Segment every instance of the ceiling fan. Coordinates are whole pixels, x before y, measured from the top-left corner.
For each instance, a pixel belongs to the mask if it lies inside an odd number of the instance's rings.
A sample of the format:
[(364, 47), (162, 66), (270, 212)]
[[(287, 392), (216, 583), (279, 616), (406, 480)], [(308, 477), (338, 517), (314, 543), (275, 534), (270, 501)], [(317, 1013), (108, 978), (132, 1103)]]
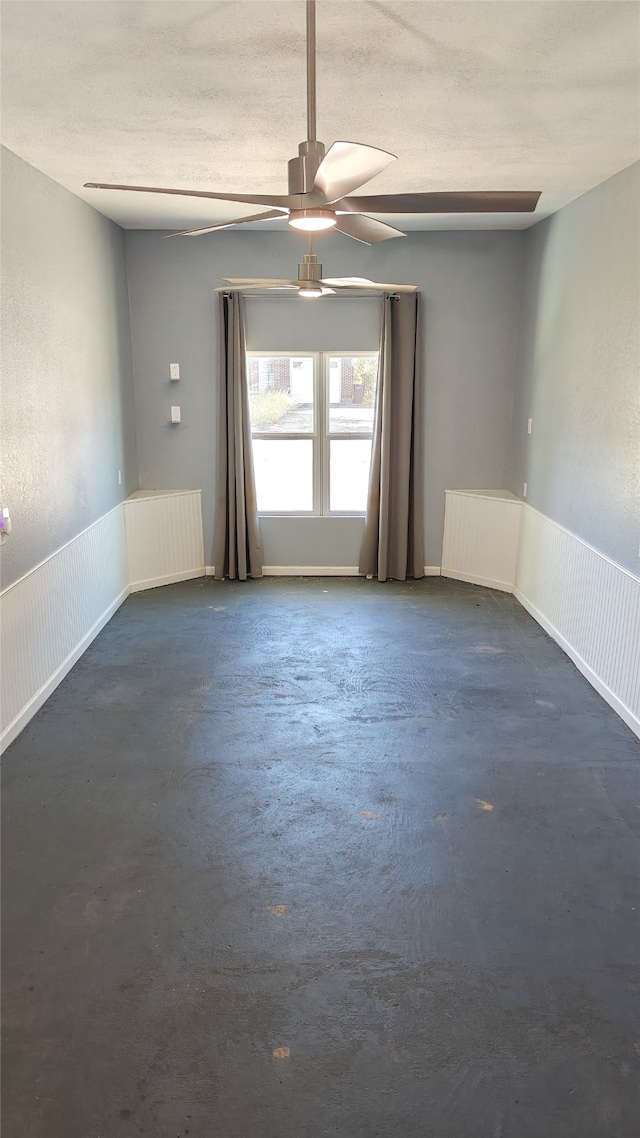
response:
[(269, 208), (264, 212), (200, 228), (182, 231), (169, 236), (195, 236), (241, 224), (285, 218), (292, 227), (309, 232), (332, 228), (368, 245), (404, 235), (401, 231), (370, 216), (369, 212), (380, 214), (419, 214), (533, 212), (540, 196), (540, 191), (480, 191), (407, 193), (364, 196), (350, 196), (356, 190), (385, 169), (397, 157), (387, 151), (355, 142), (335, 141), (326, 153), (323, 144), (316, 139), (316, 0), (306, 0), (307, 56), (307, 140), (298, 146), (299, 155), (288, 162), (288, 195), (236, 194), (166, 188), (99, 183), (85, 183), (85, 188), (157, 193), (252, 204)]
[[(336, 278), (323, 278), (323, 268), (313, 253), (312, 236), (309, 234), (309, 251), (298, 265), (298, 279), (224, 278), (231, 287), (244, 291), (249, 290), (296, 290), (300, 298), (315, 298), (334, 293), (339, 290), (380, 291), (397, 293), (417, 291), (417, 286), (412, 284), (381, 283), (358, 277)], [(226, 291), (226, 285), (215, 290), (220, 293)]]

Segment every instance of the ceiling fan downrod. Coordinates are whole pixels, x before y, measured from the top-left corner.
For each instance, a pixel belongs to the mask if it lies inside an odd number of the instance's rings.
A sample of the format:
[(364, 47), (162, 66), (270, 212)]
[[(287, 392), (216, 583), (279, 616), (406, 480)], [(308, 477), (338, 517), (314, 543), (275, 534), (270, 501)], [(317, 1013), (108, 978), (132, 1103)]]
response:
[(325, 145), (316, 138), (316, 0), (306, 0), (306, 79), (307, 101), (307, 140), (298, 146), (298, 157), (288, 161), (288, 185), (289, 195), (309, 193), (313, 190), (316, 173), (325, 154)]

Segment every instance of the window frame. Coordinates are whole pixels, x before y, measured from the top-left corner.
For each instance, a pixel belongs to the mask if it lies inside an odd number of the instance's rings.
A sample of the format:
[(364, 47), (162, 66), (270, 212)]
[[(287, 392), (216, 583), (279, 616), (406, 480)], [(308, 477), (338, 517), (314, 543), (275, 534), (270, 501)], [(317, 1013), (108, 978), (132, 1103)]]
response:
[(373, 442), (373, 423), (371, 432), (329, 432), (330, 420), (330, 358), (379, 358), (379, 350), (355, 351), (329, 350), (317, 351), (252, 351), (246, 350), (246, 359), (304, 359), (313, 358), (313, 383), (314, 401), (313, 430), (309, 432), (285, 432), (251, 431), (252, 444), (254, 439), (279, 441), (300, 440), (312, 441), (313, 508), (308, 511), (258, 510), (259, 517), (307, 518), (314, 517), (342, 518), (347, 517), (362, 518), (366, 516), (366, 510), (330, 510), (330, 449), (332, 441), (364, 440)]

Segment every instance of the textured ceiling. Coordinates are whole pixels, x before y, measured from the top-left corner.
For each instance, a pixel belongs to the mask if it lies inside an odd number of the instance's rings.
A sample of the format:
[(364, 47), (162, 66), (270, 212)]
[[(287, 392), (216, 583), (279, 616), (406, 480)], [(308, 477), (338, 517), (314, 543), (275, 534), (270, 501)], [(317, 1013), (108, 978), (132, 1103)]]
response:
[[(327, 146), (335, 139), (350, 139), (392, 150), (400, 159), (368, 185), (364, 193), (464, 189), (542, 189), (543, 195), (536, 215), (396, 219), (403, 228), (524, 228), (638, 159), (640, 5), (616, 0), (500, 0), (403, 2), (399, 0), (318, 0), (318, 133)], [(2, 5), (2, 140), (11, 150), (127, 228), (180, 228), (240, 216), (244, 207), (147, 195), (83, 190), (84, 181), (110, 181), (235, 192), (286, 192), (286, 164), (306, 135), (304, 57), (305, 14), (303, 0), (220, 0), (216, 2), (7, 0)]]

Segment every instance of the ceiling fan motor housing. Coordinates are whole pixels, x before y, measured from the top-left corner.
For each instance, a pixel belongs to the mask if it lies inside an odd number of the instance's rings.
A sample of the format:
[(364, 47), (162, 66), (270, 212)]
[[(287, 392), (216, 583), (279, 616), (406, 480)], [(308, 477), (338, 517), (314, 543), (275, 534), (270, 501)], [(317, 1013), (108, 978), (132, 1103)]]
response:
[(299, 156), (288, 161), (288, 187), (290, 195), (297, 194), (310, 193), (313, 189), (316, 174), (319, 166), (325, 155), (325, 147), (323, 143), (318, 141), (308, 141), (298, 144)]
[(322, 265), (318, 263), (316, 255), (312, 254), (306, 254), (303, 262), (298, 264), (298, 282), (320, 282), (322, 279)]

